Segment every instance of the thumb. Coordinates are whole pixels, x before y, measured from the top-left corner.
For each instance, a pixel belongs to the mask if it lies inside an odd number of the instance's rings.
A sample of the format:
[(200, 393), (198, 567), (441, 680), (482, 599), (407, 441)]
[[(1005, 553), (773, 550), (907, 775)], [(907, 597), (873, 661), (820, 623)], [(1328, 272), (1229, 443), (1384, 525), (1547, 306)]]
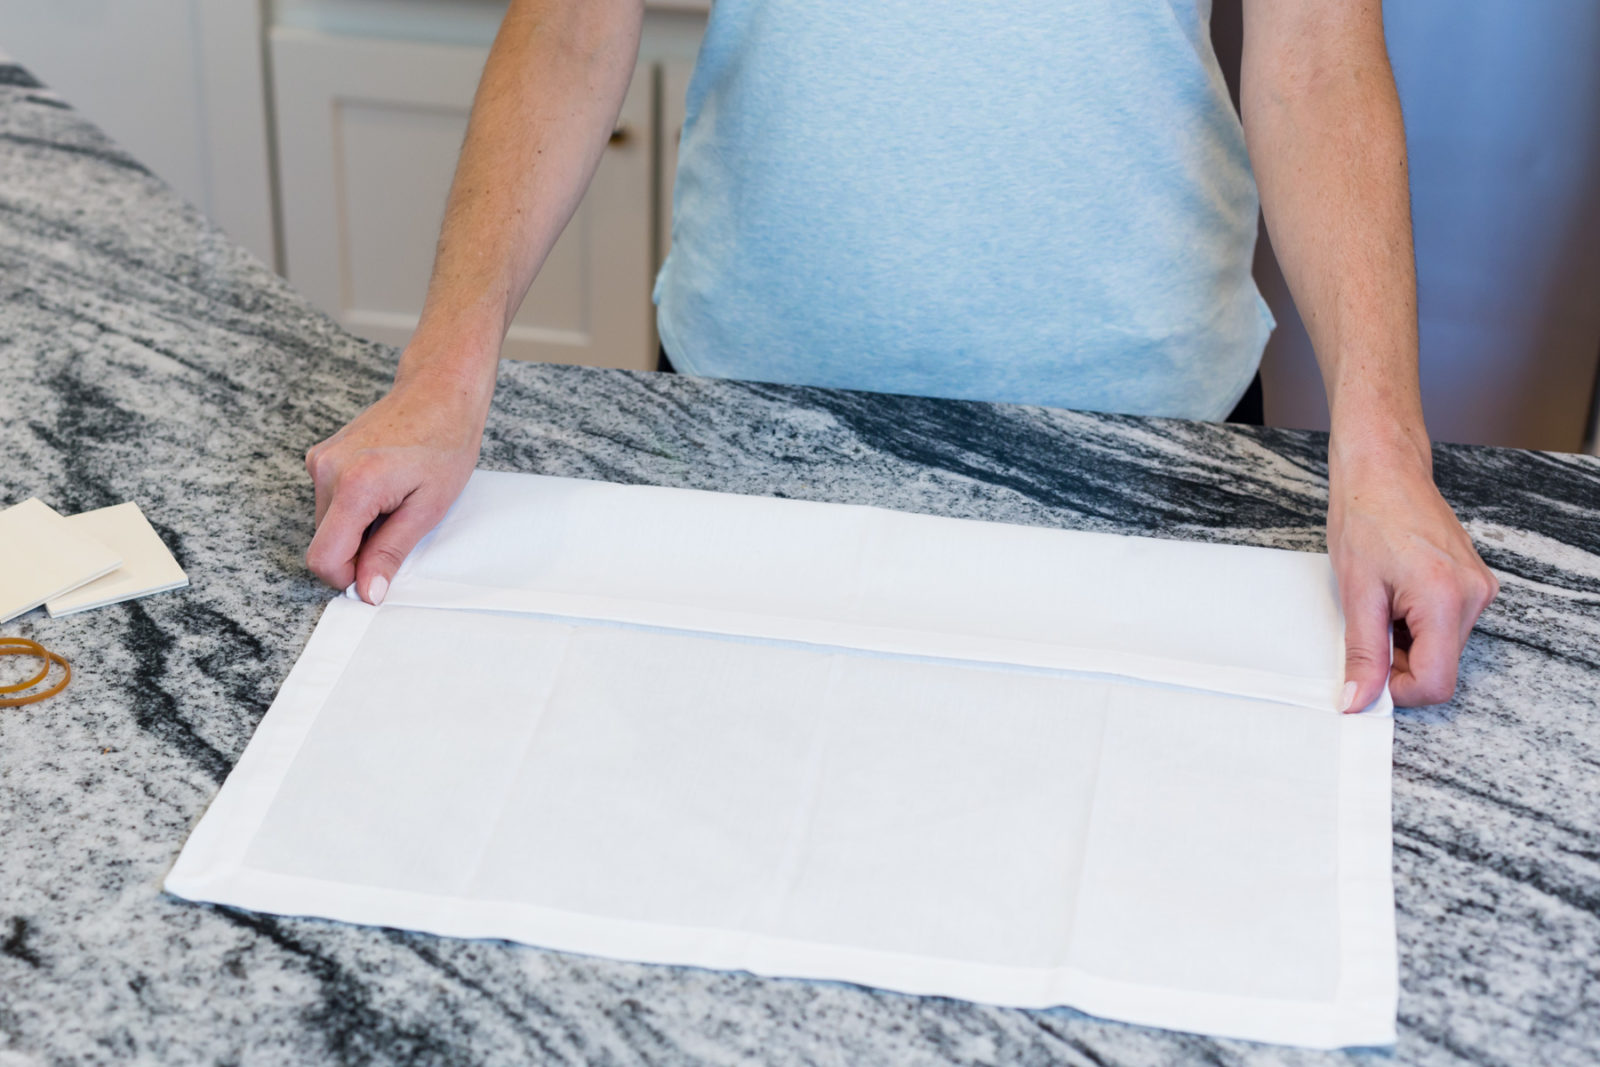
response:
[(1355, 582), (1341, 597), (1345, 619), (1345, 683), (1340, 695), (1339, 711), (1347, 713), (1363, 710), (1377, 699), (1389, 677), (1391, 662), (1389, 628), (1391, 617), (1389, 598), (1384, 585), (1378, 581)]
[(441, 518), (445, 510), (423, 501), (418, 493), (412, 493), (368, 535), (360, 549), (355, 568), (355, 583), (358, 594), (367, 602), (374, 605), (382, 603), (397, 572), (407, 555)]

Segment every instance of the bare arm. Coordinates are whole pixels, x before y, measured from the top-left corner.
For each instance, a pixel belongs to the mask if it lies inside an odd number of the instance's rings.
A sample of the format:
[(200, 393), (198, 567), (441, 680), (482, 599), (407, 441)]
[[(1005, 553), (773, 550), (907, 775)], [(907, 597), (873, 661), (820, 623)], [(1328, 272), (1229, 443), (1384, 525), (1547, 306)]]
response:
[[(1416, 292), (1404, 127), (1384, 41), (1380, 0), (1246, 0), (1241, 100), (1246, 136), (1273, 244), (1311, 338), (1325, 383), (1331, 415), (1329, 541), (1347, 622), (1346, 701), (1358, 710), (1376, 697), (1387, 677), (1397, 703), (1420, 704), (1446, 700), (1454, 690), (1459, 658), (1472, 625), (1498, 588), (1432, 481), (1431, 446), (1424, 426), (1419, 388)], [(1388, 632), (1390, 621), (1405, 622), (1390, 670)]]
[(421, 322), (402, 355), (390, 394), (307, 454), (307, 467), (315, 484), (317, 531), (306, 556), (312, 570), (335, 587), (355, 582), (364, 599), (379, 603), (405, 555), (448, 509), (475, 466), (505, 331), (537, 271), (581, 200), (609, 138), (634, 68), (642, 19), (642, 0), (513, 0), (492, 47), (479, 86), (449, 197)]

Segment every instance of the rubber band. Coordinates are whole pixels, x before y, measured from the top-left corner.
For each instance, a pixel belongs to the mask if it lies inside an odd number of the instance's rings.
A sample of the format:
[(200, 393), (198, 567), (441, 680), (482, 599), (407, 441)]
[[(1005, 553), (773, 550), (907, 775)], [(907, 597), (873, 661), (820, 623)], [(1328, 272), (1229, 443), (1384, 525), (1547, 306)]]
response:
[(36, 643), (20, 637), (0, 637), (0, 655), (32, 655), (44, 660), (42, 670), (33, 678), (17, 684), (0, 687), (0, 695), (24, 691), (32, 688), (45, 680), (51, 668), (51, 664), (46, 651)]
[(40, 673), (25, 682), (0, 687), (0, 694), (18, 693), (35, 687), (43, 683), (48, 677), (52, 663), (60, 666), (63, 671), (62, 677), (52, 688), (22, 696), (0, 695), (0, 707), (12, 707), (30, 704), (50, 698), (61, 692), (71, 680), (71, 668), (67, 661), (59, 655), (28, 639), (17, 637), (0, 637), (0, 656), (11, 655), (33, 656), (44, 661), (44, 665)]

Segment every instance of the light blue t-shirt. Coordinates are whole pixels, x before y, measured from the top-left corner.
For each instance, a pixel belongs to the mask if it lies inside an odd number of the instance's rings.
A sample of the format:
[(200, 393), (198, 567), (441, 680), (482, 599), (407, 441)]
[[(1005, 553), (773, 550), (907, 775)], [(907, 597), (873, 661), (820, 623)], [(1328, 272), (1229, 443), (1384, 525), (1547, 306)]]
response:
[(1259, 204), (1240, 126), (1208, 39), (1209, 0), (715, 0), (689, 91), (675, 187), (671, 249), (655, 287), (660, 338), (678, 369), (701, 375), (1216, 420), (1233, 408), (1254, 374), (1273, 321), (1250, 276)]

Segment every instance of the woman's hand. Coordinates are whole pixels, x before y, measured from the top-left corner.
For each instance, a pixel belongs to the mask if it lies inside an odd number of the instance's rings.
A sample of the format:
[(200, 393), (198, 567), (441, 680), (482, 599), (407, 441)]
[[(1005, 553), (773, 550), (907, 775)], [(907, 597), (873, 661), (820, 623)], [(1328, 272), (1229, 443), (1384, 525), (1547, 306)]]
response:
[(390, 393), (306, 456), (316, 490), (317, 532), (307, 553), (307, 563), (321, 578), (341, 588), (353, 581), (367, 602), (380, 603), (403, 558), (446, 512), (475, 466), (492, 391), (500, 343), (534, 276), (580, 201), (609, 141), (636, 62), (645, 6), (637, 0), (511, 0), (483, 70), (450, 193), (423, 312)]
[[(1342, 695), (1344, 711), (1360, 711), (1377, 698), (1386, 679), (1396, 704), (1407, 706), (1440, 703), (1453, 696), (1459, 660), (1475, 621), (1498, 592), (1498, 581), (1480, 559), (1469, 538), (1432, 481), (1430, 460), (1397, 450), (1378, 458), (1339, 455), (1336, 447), (1330, 450), (1330, 495), (1328, 540), (1346, 623), (1346, 684)], [(1389, 633), (1390, 621), (1397, 623), (1391, 669)]]
[(331, 437), (311, 447), (305, 461), (315, 486), (316, 532), (305, 557), (311, 570), (329, 584), (342, 589), (354, 581), (359, 595), (370, 604), (381, 603), (399, 566), (413, 547), (443, 516), (467, 482), (476, 464), (493, 385), (438, 375), (407, 376), (403, 370), (391, 391)]

